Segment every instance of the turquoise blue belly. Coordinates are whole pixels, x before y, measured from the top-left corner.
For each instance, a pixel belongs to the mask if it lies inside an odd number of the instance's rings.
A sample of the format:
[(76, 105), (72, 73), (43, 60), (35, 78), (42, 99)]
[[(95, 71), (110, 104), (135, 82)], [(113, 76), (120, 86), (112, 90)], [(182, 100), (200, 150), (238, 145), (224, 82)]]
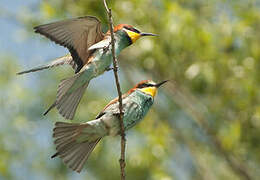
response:
[(128, 103), (124, 109), (125, 110), (124, 117), (124, 125), (126, 129), (127, 130), (134, 126), (135, 125), (142, 120), (149, 110), (153, 103), (153, 98), (138, 91), (137, 91), (132, 94), (133, 96), (131, 99), (132, 102)]

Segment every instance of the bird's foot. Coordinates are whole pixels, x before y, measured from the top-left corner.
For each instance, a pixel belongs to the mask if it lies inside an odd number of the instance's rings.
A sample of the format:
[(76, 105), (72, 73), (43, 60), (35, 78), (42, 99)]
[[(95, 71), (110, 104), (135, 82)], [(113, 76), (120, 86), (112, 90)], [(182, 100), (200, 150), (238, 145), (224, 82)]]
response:
[[(113, 114), (117, 117), (118, 117), (119, 120), (120, 118), (120, 112)], [(123, 117), (125, 112), (123, 110), (122, 113), (122, 117)]]
[(110, 43), (108, 46), (104, 46), (103, 49), (103, 53), (106, 53), (109, 49)]

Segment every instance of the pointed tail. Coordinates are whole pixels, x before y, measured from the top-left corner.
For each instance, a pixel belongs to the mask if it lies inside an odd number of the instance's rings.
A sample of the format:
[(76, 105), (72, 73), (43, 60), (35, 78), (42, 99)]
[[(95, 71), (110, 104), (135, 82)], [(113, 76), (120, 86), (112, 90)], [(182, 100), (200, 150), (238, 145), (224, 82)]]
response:
[(81, 99), (88, 85), (88, 82), (87, 82), (80, 87), (79, 87), (75, 90), (69, 93), (68, 92), (70, 89), (74, 84), (74, 83), (80, 75), (80, 72), (72, 77), (64, 80), (59, 84), (56, 100), (47, 110), (44, 114), (45, 116), (52, 108), (56, 107), (61, 115), (66, 119), (68, 119), (72, 120), (74, 117), (76, 110)]
[(74, 70), (75, 68), (76, 70), (76, 65), (72, 58), (73, 57), (69, 54), (66, 55), (56, 59), (45, 65), (39, 66), (28, 70), (22, 71), (17, 73), (17, 75), (21, 75), (27, 73), (34, 72), (42, 70), (47, 69), (58, 66), (68, 64), (72, 66)]
[(97, 136), (93, 138), (93, 133), (87, 133), (89, 127), (89, 130), (93, 130), (93, 128), (90, 124), (86, 123), (78, 124), (79, 123), (74, 123), (56, 122), (55, 127), (53, 130), (54, 145), (55, 143), (57, 152), (50, 158), (53, 158), (57, 156), (59, 156), (68, 167), (77, 172), (80, 173), (84, 165), (90, 154), (101, 139), (102, 138)]

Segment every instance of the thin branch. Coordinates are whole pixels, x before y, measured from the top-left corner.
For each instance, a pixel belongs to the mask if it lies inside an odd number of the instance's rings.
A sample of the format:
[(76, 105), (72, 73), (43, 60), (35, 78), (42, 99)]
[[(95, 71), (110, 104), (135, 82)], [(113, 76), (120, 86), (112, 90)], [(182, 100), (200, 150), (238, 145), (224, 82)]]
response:
[(113, 64), (113, 68), (116, 85), (119, 99), (119, 104), (120, 120), (121, 138), (121, 156), (119, 161), (120, 165), (121, 173), (121, 180), (125, 180), (125, 165), (126, 167), (125, 158), (125, 145), (126, 147), (125, 131), (123, 121), (123, 113), (122, 98), (122, 94), (121, 90), (120, 85), (118, 74), (118, 65), (115, 53), (115, 41), (113, 29), (112, 12), (110, 8), (108, 8), (106, 1), (107, 0), (103, 0), (104, 5), (108, 16), (110, 33), (111, 37), (112, 50)]

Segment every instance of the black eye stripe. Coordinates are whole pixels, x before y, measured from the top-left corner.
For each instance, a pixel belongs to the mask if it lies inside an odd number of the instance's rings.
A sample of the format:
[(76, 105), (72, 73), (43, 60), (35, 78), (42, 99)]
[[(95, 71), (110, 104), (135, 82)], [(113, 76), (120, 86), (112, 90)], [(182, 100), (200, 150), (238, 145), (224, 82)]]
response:
[(130, 30), (132, 29), (126, 26), (123, 27), (126, 29)]
[(154, 84), (148, 84), (144, 83), (144, 84), (137, 85), (139, 86), (136, 88), (141, 88), (150, 87), (154, 87)]
[(132, 28), (132, 32), (133, 31), (139, 34), (140, 32), (140, 31), (134, 28)]
[(132, 27), (130, 27), (124, 26), (124, 28), (137, 33), (138, 33), (139, 35), (140, 31)]

